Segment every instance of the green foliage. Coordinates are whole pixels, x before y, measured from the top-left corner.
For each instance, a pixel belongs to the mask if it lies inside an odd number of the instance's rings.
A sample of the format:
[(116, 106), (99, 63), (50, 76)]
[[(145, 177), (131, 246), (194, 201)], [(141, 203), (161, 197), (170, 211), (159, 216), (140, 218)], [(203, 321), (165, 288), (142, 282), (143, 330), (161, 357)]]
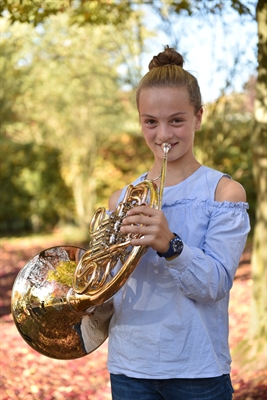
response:
[(78, 7), (73, 7), (73, 10), (70, 16), (70, 23), (76, 23), (80, 26), (87, 24), (106, 24), (119, 25), (126, 22), (129, 18), (132, 13), (131, 2), (127, 0), (123, 0), (114, 2), (114, 1), (93, 0), (89, 1), (84, 0), (80, 2)]
[(7, 26), (2, 19), (1, 24), (0, 58), (0, 73), (1, 77), (0, 94), (0, 110), (1, 130), (2, 132), (7, 124), (13, 123), (18, 119), (18, 115), (13, 106), (17, 99), (23, 93), (23, 80), (30, 72), (30, 66), (25, 64), (23, 68), (19, 68), (19, 63), (22, 49), (24, 46), (23, 38), (18, 36), (14, 38), (7, 28)]
[(227, 1), (222, 2), (222, 1), (198, 0), (190, 0), (192, 1), (185, 0), (181, 1), (177, 0), (170, 0), (166, 2), (169, 3), (171, 10), (178, 14), (185, 11), (190, 15), (201, 13), (202, 14), (221, 14), (226, 11), (230, 7), (236, 11), (237, 11), (239, 15), (247, 14), (252, 15), (250, 9), (244, 1), (235, 0)]
[(132, 2), (127, 0), (120, 0), (115, 2), (111, 0), (46, 0), (0, 0), (0, 13), (2, 17), (4, 11), (9, 11), (9, 19), (11, 23), (18, 21), (20, 22), (33, 23), (35, 26), (43, 22), (46, 18), (56, 14), (68, 11), (70, 14), (70, 21), (79, 25), (86, 23), (97, 25), (102, 24), (112, 24), (117, 25), (127, 20), (132, 12), (131, 7)]
[(153, 155), (148, 148), (142, 135), (137, 133), (122, 133), (121, 135), (111, 136), (104, 142), (99, 150), (95, 172), (97, 181), (96, 192), (96, 200), (95, 209), (103, 204), (106, 208), (108, 199), (112, 193), (132, 182), (141, 174), (149, 170), (153, 162)]
[(238, 12), (240, 15), (247, 14), (251, 16), (250, 4), (246, 2), (238, 0), (225, 1), (193, 0), (145, 0), (67, 0), (0, 0), (0, 15), (3, 16), (5, 11), (9, 11), (9, 19), (11, 23), (18, 21), (24, 23), (30, 23), (36, 25), (43, 22), (50, 16), (64, 12), (68, 12), (70, 17), (70, 23), (74, 23), (80, 25), (89, 24), (93, 25), (108, 24), (118, 25), (127, 23), (137, 6), (146, 4), (163, 16), (170, 13), (180, 14), (184, 12), (189, 15), (193, 15), (221, 14), (231, 8)]
[[(67, 25), (67, 15), (63, 15), (48, 19), (41, 29), (37, 30), (25, 24), (9, 26), (3, 24), (4, 66), (2, 73), (6, 90), (1, 91), (3, 105), (7, 103), (6, 110), (12, 111), (12, 115), (2, 113), (2, 135), (15, 144), (27, 145), (33, 143), (53, 149), (59, 154), (60, 172), (66, 186), (71, 188), (75, 207), (72, 218), (80, 225), (89, 225), (95, 201), (96, 176), (95, 172), (99, 149), (109, 136), (117, 136), (121, 132), (129, 129), (126, 125), (131, 126), (131, 121), (132, 105), (131, 100), (127, 92), (120, 90), (123, 83), (118, 69), (122, 66), (137, 72), (132, 75), (132, 83), (136, 82), (139, 66), (132, 68), (131, 64), (140, 50), (136, 37), (141, 33), (135, 29), (135, 21), (128, 21), (127, 32), (110, 27), (100, 26), (79, 28)], [(38, 189), (38, 178), (35, 174), (24, 171), (23, 176), (27, 184), (27, 193), (32, 193)], [(45, 214), (50, 220), (51, 227), (55, 222), (56, 218)], [(14, 75), (19, 79), (14, 86)], [(24, 42), (19, 40), (24, 37)], [(18, 42), (20, 46), (17, 52)]]
[(66, 186), (61, 176), (59, 166), (59, 153), (55, 149), (44, 146), (39, 146), (33, 143), (25, 144), (21, 144), (15, 143), (7, 139), (2, 139), (1, 144), (2, 156), (0, 165), (1, 173), (0, 177), (1, 197), (0, 222), (0, 232), (20, 232), (32, 229), (37, 231), (53, 227), (60, 219), (65, 220), (71, 219), (73, 211), (73, 204), (71, 200), (71, 194), (69, 190)]

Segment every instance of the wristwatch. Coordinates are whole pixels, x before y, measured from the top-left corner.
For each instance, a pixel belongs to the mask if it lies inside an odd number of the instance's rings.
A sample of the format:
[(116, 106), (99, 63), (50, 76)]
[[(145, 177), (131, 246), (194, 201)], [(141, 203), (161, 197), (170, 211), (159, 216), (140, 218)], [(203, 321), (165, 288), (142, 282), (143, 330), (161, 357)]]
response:
[(176, 233), (172, 233), (176, 236), (170, 241), (170, 246), (167, 252), (163, 253), (157, 252), (158, 256), (161, 257), (168, 259), (179, 256), (181, 253), (184, 247), (183, 242), (179, 235), (176, 234)]

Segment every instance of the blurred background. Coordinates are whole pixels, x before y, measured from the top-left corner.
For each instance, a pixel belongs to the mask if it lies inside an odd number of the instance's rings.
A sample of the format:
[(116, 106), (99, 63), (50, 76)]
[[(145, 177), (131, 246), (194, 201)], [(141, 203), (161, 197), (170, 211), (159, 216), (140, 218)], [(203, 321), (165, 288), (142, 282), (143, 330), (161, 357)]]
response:
[[(266, 147), (267, 27), (267, 2), (263, 1), (135, 0), (0, 0), (1, 58), (0, 116), (1, 168), (0, 182), (1, 192), (0, 227), (3, 267), (1, 272), (2, 316), (11, 321), (9, 304), (12, 285), (16, 274), (33, 251), (52, 243), (85, 244), (88, 240), (88, 225), (94, 212), (99, 205), (107, 207), (109, 195), (149, 169), (153, 157), (148, 151), (140, 132), (135, 102), (135, 89), (142, 75), (147, 72), (150, 59), (167, 45), (178, 50), (185, 58), (185, 68), (195, 75), (199, 81), (205, 107), (202, 129), (196, 133), (195, 154), (200, 162), (229, 174), (245, 187), (250, 208), (249, 213), (252, 227), (243, 261), (248, 263), (251, 295), (247, 311), (248, 323), (237, 352), (242, 364), (266, 372), (266, 272), (267, 256), (266, 241), (267, 201), (266, 197), (267, 165)], [(24, 398), (62, 398), (42, 395), (37, 391)], [(5, 387), (2, 399), (19, 398), (19, 394), (8, 395)], [(87, 399), (107, 398), (88, 394)]]

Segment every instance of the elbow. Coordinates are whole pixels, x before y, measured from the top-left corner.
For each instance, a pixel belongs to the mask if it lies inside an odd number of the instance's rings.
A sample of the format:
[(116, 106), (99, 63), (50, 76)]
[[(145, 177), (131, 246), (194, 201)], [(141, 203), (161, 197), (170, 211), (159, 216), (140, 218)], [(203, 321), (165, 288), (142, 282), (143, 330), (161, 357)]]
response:
[(232, 286), (232, 282), (228, 280), (225, 280), (225, 282), (218, 285), (219, 284), (214, 284), (210, 283), (206, 285), (199, 285), (194, 288), (194, 290), (185, 290), (185, 288), (181, 288), (181, 290), (185, 296), (191, 299), (200, 303), (215, 303), (221, 300), (227, 296), (228, 296), (230, 290)]

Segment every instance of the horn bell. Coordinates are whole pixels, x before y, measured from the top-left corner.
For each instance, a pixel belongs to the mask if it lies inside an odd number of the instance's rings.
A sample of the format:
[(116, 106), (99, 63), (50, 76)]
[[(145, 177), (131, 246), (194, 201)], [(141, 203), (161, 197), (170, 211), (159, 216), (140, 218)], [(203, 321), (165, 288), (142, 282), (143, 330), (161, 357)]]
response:
[(109, 322), (113, 313), (113, 307), (111, 301), (97, 307), (92, 307), (90, 299), (85, 295), (78, 295), (72, 291), (73, 274), (81, 257), (85, 254), (86, 250), (75, 246), (56, 246), (45, 250), (30, 259), (18, 275), (14, 283), (12, 291), (12, 313), (15, 324), (23, 339), (36, 351), (48, 357), (64, 360), (80, 358), (97, 349), (107, 339)]

